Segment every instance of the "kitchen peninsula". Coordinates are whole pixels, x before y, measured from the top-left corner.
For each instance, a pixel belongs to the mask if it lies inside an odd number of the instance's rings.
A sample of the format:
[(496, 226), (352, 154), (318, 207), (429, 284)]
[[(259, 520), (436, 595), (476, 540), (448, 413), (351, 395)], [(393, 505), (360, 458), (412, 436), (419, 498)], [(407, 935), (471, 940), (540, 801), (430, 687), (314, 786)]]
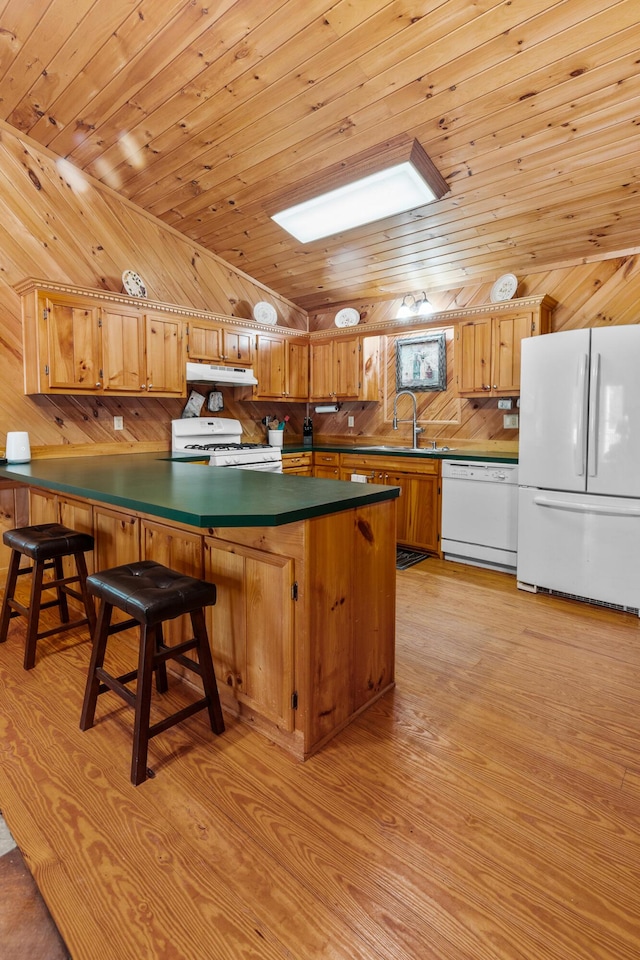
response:
[[(213, 581), (218, 587), (218, 603), (207, 611), (212, 650), (223, 706), (302, 760), (316, 751), (394, 684), (395, 614), (395, 517), (397, 488), (211, 467), (198, 461), (155, 453), (97, 457), (46, 459), (0, 467), (0, 478), (27, 486), (30, 523), (57, 521), (95, 535), (93, 570), (142, 559), (154, 559), (187, 574)], [(169, 640), (178, 640), (186, 626), (175, 620)]]

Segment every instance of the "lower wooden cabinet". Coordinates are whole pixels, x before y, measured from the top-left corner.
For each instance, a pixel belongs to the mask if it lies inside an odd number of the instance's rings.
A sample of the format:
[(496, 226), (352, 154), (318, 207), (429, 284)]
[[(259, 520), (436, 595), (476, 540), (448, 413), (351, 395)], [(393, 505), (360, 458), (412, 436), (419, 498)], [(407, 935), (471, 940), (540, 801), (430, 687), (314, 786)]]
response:
[[(200, 579), (203, 577), (203, 547), (201, 535), (148, 520), (143, 518), (140, 527), (140, 554), (142, 560), (153, 560), (181, 573)], [(193, 637), (191, 620), (188, 614), (167, 622), (163, 627), (165, 641), (172, 645)], [(174, 662), (169, 666), (177, 672), (182, 673), (182, 668)], [(182, 674), (189, 677), (189, 670)]]
[[(69, 497), (35, 487), (29, 490), (30, 522), (62, 521), (94, 535), (93, 569), (98, 570), (149, 558), (192, 576), (203, 577), (217, 586), (217, 602), (205, 612), (220, 695), (226, 709), (301, 760), (317, 751), (368, 705), (392, 687), (394, 680), (395, 620), (394, 537), (396, 499), (274, 527), (198, 529), (166, 522), (145, 514), (121, 510), (98, 502)], [(177, 619), (164, 627), (169, 644), (191, 636), (190, 625)], [(180, 676), (182, 668), (170, 662), (169, 668)], [(114, 610), (114, 618), (125, 620), (128, 615)]]
[(283, 473), (305, 476), (313, 476), (312, 465), (313, 456), (311, 451), (303, 453), (283, 453), (282, 458)]
[(350, 479), (352, 474), (364, 475), (369, 482), (400, 487), (401, 493), (397, 503), (397, 544), (437, 554), (440, 552), (440, 523), (441, 505), (440, 460), (421, 460), (396, 457), (370, 457), (342, 454), (341, 459), (341, 479)]
[(331, 452), (324, 452), (318, 451), (313, 454), (313, 477), (333, 479), (340, 479), (340, 454)]
[(3, 584), (8, 569), (11, 552), (11, 548), (3, 544), (1, 534), (10, 529), (24, 526), (29, 523), (29, 506), (27, 490), (24, 486), (7, 480), (1, 480), (0, 485), (0, 575), (3, 579)]
[(222, 696), (230, 692), (238, 702), (288, 732), (294, 730), (294, 622), (292, 586), (294, 582), (294, 562), (291, 558), (219, 541), (212, 538), (204, 538), (205, 578), (218, 586), (217, 604), (207, 610), (207, 621), (215, 669)]

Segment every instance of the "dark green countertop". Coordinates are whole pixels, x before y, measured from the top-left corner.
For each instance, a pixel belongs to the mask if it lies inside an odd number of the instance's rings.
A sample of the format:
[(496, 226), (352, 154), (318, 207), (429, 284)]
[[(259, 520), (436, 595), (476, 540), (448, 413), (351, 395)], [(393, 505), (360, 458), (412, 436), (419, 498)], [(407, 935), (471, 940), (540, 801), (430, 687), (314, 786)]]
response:
[(330, 444), (315, 444), (311, 447), (298, 443), (284, 444), (283, 453), (326, 452), (372, 456), (396, 456), (414, 459), (446, 459), (470, 461), (483, 461), (517, 463), (519, 455), (515, 452), (499, 452), (477, 449), (453, 448), (447, 451), (439, 449), (433, 452), (426, 449), (415, 451), (399, 448), (391, 448), (381, 449), (372, 445), (359, 445), (355, 443), (342, 445)]
[(276, 526), (320, 516), (394, 498), (400, 493), (398, 487), (318, 479), (211, 466), (191, 462), (187, 459), (172, 460), (170, 454), (148, 453), (92, 457), (33, 460), (26, 464), (6, 464), (0, 468), (0, 478), (23, 481), (28, 484), (199, 527), (235, 527)]

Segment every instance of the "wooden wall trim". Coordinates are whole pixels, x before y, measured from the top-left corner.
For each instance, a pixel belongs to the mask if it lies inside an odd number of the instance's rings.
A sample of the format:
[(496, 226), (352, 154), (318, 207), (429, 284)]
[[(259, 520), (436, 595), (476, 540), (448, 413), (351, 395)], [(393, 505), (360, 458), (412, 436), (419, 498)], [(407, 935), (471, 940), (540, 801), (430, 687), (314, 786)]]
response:
[(21, 296), (36, 291), (80, 296), (103, 302), (125, 304), (136, 309), (146, 309), (151, 311), (172, 314), (188, 320), (192, 318), (242, 328), (264, 333), (268, 332), (282, 334), (291, 337), (309, 337), (306, 331), (274, 325), (264, 325), (251, 320), (231, 316), (218, 312), (203, 311), (189, 306), (135, 297), (122, 293), (34, 278), (27, 278), (14, 285), (14, 290)]
[(310, 340), (344, 337), (349, 335), (394, 334), (412, 330), (447, 326), (476, 317), (485, 317), (508, 313), (521, 313), (525, 311), (553, 311), (557, 304), (555, 299), (547, 295), (526, 297), (495, 303), (464, 307), (435, 312), (425, 317), (380, 321), (349, 328), (326, 329), (309, 332)]

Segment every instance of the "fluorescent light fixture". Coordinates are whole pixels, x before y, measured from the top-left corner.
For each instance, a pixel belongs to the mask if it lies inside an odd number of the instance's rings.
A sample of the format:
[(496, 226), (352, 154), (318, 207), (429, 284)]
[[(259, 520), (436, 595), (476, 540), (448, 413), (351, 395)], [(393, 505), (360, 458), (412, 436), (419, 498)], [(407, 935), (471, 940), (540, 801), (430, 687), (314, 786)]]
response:
[[(354, 160), (352, 174), (355, 179), (272, 214), (271, 218), (303, 244), (426, 205), (442, 197), (449, 190), (448, 186), (417, 141), (405, 146), (401, 158), (397, 149), (388, 160), (388, 166), (379, 169), (385, 158), (383, 152), (375, 159), (378, 169), (359, 177), (354, 173), (363, 166)], [(334, 180), (344, 177), (346, 170), (342, 169)]]

